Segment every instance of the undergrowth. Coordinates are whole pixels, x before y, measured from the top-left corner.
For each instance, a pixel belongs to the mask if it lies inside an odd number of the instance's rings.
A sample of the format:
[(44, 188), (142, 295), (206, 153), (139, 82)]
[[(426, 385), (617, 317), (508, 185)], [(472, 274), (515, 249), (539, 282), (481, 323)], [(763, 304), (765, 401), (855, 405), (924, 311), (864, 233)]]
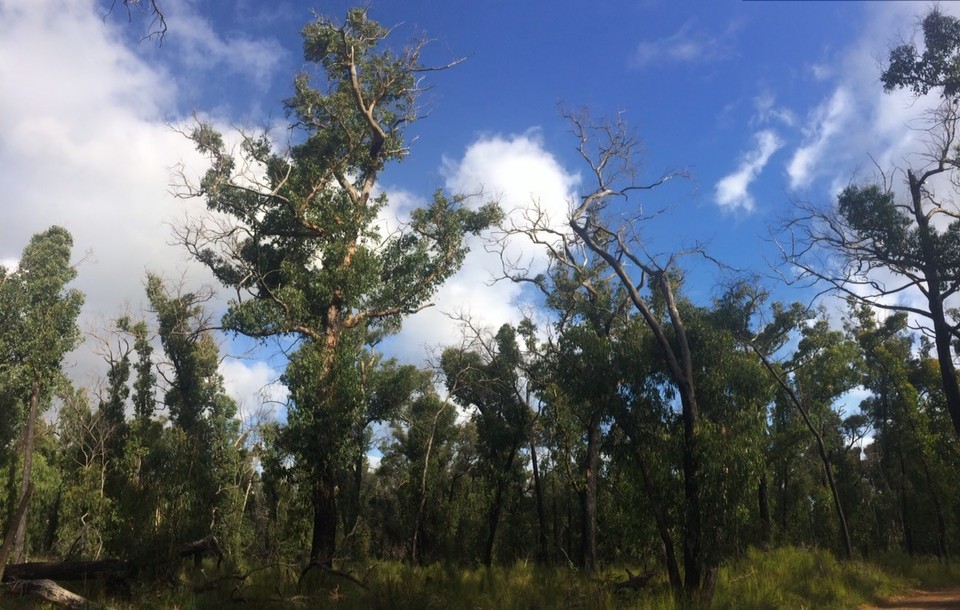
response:
[[(225, 607), (252, 608), (429, 609), (483, 609), (500, 610), (542, 608), (608, 609), (619, 608), (669, 609), (676, 607), (665, 574), (658, 574), (640, 591), (615, 589), (626, 577), (626, 568), (608, 567), (589, 577), (573, 569), (521, 562), (511, 566), (466, 569), (449, 564), (415, 567), (393, 562), (378, 562), (368, 565), (342, 566), (358, 579), (366, 578), (366, 589), (341, 575), (312, 570), (298, 585), (299, 573), (295, 566), (275, 566), (249, 571), (242, 580), (234, 576), (239, 572), (207, 566), (201, 571), (186, 567), (177, 578), (164, 582), (137, 585), (123, 594), (92, 584), (77, 591), (116, 610), (150, 609), (193, 610), (218, 609)], [(743, 557), (719, 569), (712, 607), (723, 609), (855, 608), (916, 588), (936, 588), (960, 584), (960, 565), (891, 554), (843, 563), (828, 551), (787, 547), (768, 551), (750, 551)], [(3, 608), (43, 608), (33, 602), (5, 592), (0, 599)]]

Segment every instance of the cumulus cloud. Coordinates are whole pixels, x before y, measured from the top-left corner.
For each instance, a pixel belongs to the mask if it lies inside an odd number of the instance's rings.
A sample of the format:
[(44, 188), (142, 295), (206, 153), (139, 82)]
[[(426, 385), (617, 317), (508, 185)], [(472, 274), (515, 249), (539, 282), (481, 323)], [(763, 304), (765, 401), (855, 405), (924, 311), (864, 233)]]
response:
[(226, 393), (237, 402), (240, 416), (243, 421), (250, 422), (263, 418), (268, 421), (276, 419), (278, 413), (286, 402), (289, 394), (288, 390), (279, 380), (280, 372), (270, 367), (266, 362), (228, 359), (221, 362), (219, 370), (224, 379)]
[[(538, 132), (507, 136), (495, 135), (481, 137), (468, 146), (460, 159), (445, 159), (443, 166), (446, 187), (453, 192), (483, 195), (472, 198), (471, 205), (479, 205), (491, 199), (496, 199), (507, 214), (507, 222), (524, 223), (526, 215), (535, 209), (546, 215), (554, 226), (565, 221), (569, 203), (579, 184), (579, 176), (569, 172), (545, 149)], [(390, 343), (399, 356), (410, 361), (422, 362), (430, 348), (458, 344), (460, 331), (456, 316), (463, 315), (470, 318), (475, 325), (494, 328), (504, 323), (520, 321), (521, 286), (507, 281), (492, 283), (493, 279), (502, 275), (502, 260), (498, 253), (487, 251), (481, 238), (470, 238), (471, 250), (459, 272), (441, 287), (432, 301), (439, 305), (413, 315), (404, 322), (402, 334)], [(512, 239), (506, 245), (506, 258), (536, 273), (545, 269), (546, 255), (541, 249), (521, 239)]]
[(783, 146), (783, 142), (773, 130), (764, 130), (755, 134), (755, 148), (744, 155), (737, 169), (732, 173), (722, 178), (715, 186), (715, 202), (724, 209), (730, 211), (741, 210), (745, 212), (753, 212), (755, 204), (754, 199), (748, 191), (750, 185), (758, 177), (769, 161), (772, 155)]
[[(169, 128), (166, 120), (177, 121), (178, 81), (156, 59), (146, 60), (136, 54), (143, 49), (125, 44), (125, 19), (104, 19), (92, 0), (63, 3), (52, 0), (8, 0), (0, 3), (0, 82), (17, 85), (0, 87), (0, 118), (5, 132), (0, 141), (0, 183), (6, 204), (0, 230), (0, 259), (14, 260), (32, 235), (54, 224), (65, 226), (74, 236), (74, 258), (80, 262), (75, 286), (87, 295), (80, 322), (84, 331), (93, 331), (123, 311), (139, 312), (145, 299), (143, 284), (148, 269), (169, 278), (189, 277), (190, 286), (212, 280), (208, 272), (189, 262), (182, 250), (169, 244), (172, 224), (178, 224), (188, 206), (170, 195), (171, 168), (183, 162), (189, 175), (201, 175), (202, 165), (189, 141)], [(92, 340), (72, 355), (71, 375), (85, 385), (102, 373), (103, 364), (94, 353)], [(178, 18), (178, 30), (190, 32), (194, 27), (188, 18)], [(227, 43), (219, 52), (227, 54), (237, 49)]]
[(719, 34), (712, 34), (696, 27), (693, 21), (688, 21), (675, 33), (658, 39), (639, 43), (633, 58), (634, 65), (639, 68), (655, 64), (674, 63), (703, 63), (724, 60), (735, 56), (734, 36), (739, 28), (736, 22)]

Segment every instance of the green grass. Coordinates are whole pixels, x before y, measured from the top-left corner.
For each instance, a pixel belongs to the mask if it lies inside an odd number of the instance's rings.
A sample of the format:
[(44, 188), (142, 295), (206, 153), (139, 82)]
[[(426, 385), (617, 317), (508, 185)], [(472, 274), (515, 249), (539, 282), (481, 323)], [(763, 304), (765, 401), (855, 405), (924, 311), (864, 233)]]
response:
[[(352, 573), (359, 578), (369, 571), (366, 590), (344, 578), (314, 569), (297, 589), (299, 572), (295, 566), (266, 568), (250, 573), (243, 581), (227, 577), (231, 572), (207, 565), (202, 574), (186, 567), (174, 582), (135, 585), (130, 598), (107, 596), (99, 585), (78, 591), (117, 610), (148, 609), (193, 610), (218, 609), (230, 605), (240, 608), (428, 609), (433, 608), (507, 610), (537, 608), (608, 609), (620, 608), (667, 609), (675, 608), (665, 574), (657, 575), (642, 592), (614, 591), (614, 584), (625, 579), (625, 569), (608, 567), (589, 577), (569, 568), (539, 566), (524, 561), (508, 567), (465, 569), (446, 564), (414, 567), (394, 562), (376, 562), (371, 565), (351, 566)], [(713, 608), (797, 609), (802, 608), (853, 608), (917, 588), (938, 588), (960, 583), (960, 566), (890, 554), (864, 561), (840, 562), (828, 551), (791, 548), (768, 551), (754, 551), (719, 570)], [(0, 607), (20, 608), (44, 607), (4, 594)], [(195, 590), (204, 584), (210, 589), (199, 593)], [(230, 603), (243, 599), (243, 604)]]
[(855, 608), (918, 588), (938, 588), (960, 583), (960, 565), (950, 565), (931, 559), (910, 558), (902, 555), (885, 555), (869, 561), (857, 560), (843, 563), (828, 551), (786, 547), (765, 552), (751, 551), (746, 557), (720, 570), (714, 604), (715, 608), (825, 608)]

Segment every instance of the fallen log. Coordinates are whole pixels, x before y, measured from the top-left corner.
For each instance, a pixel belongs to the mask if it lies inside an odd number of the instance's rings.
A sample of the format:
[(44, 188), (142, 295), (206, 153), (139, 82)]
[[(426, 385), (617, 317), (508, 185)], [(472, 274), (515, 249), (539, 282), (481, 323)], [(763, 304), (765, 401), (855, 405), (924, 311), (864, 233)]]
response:
[(626, 569), (627, 575), (627, 580), (615, 584), (614, 591), (620, 591), (630, 589), (638, 591), (645, 587), (655, 574), (655, 571), (649, 571), (641, 574), (635, 575), (628, 569)]
[(213, 556), (217, 557), (217, 567), (219, 568), (224, 558), (224, 554), (218, 541), (214, 535), (210, 535), (202, 539), (185, 544), (180, 550), (179, 557), (184, 558), (193, 556), (195, 566), (199, 567), (204, 556)]
[(7, 565), (2, 576), (3, 582), (40, 580), (73, 581), (105, 579), (106, 580), (123, 580), (131, 576), (135, 570), (130, 562), (108, 559), (93, 561), (43, 562), (36, 562)]
[(9, 592), (23, 594), (31, 594), (57, 606), (73, 609), (83, 609), (97, 606), (85, 598), (62, 587), (50, 579), (37, 579), (35, 580), (15, 580), (9, 584)]

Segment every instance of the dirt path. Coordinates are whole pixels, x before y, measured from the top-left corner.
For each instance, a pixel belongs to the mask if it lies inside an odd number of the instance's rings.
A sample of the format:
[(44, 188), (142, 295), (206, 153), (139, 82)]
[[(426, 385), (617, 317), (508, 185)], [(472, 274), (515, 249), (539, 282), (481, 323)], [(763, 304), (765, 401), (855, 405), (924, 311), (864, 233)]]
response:
[(922, 609), (926, 610), (941, 609), (960, 609), (960, 585), (947, 589), (932, 591), (918, 591), (882, 602), (875, 606), (864, 606), (859, 610), (892, 609)]

